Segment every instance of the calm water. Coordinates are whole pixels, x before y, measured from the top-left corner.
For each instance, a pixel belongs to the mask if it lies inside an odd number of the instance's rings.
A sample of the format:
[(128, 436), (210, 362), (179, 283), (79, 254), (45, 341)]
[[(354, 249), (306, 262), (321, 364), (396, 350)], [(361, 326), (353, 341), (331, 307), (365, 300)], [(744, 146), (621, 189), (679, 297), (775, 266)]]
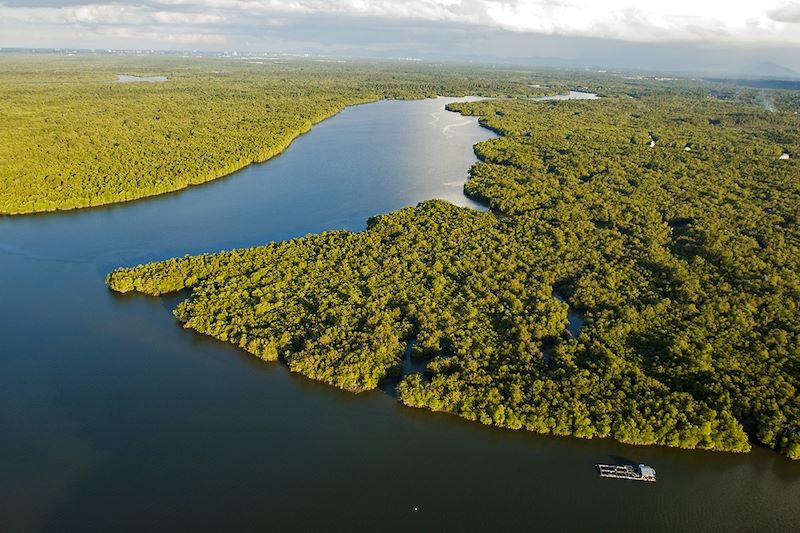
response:
[(530, 100), (540, 101), (549, 100), (592, 100), (601, 98), (597, 94), (593, 93), (578, 91), (569, 90), (568, 94), (561, 94), (553, 96), (535, 97), (530, 98)]
[(117, 75), (117, 80), (114, 80), (113, 83), (127, 83), (146, 82), (151, 83), (160, 82), (164, 82), (169, 79), (165, 76), (146, 76), (124, 75)]
[[(474, 162), (471, 145), (492, 135), (473, 120), (443, 111), (447, 99), (410, 102), (383, 102), (350, 108), (298, 139), (284, 155), (221, 180), (175, 194), (113, 207), (0, 220), (0, 531), (139, 532), (143, 531), (422, 530), (516, 530), (787, 531), (800, 529), (800, 466), (759, 448), (747, 456), (624, 446), (613, 442), (546, 437), (485, 427), (449, 416), (405, 408), (381, 390), (354, 396), (289, 373), (284, 367), (255, 360), (231, 346), (179, 328), (170, 313), (178, 299), (114, 295), (102, 284), (106, 272), (119, 265), (261, 243), (334, 228), (362, 229), (367, 217), (436, 196), (469, 206), (461, 191), (468, 167)], [(592, 465), (612, 461), (646, 462), (659, 470), (658, 484), (599, 479)]]

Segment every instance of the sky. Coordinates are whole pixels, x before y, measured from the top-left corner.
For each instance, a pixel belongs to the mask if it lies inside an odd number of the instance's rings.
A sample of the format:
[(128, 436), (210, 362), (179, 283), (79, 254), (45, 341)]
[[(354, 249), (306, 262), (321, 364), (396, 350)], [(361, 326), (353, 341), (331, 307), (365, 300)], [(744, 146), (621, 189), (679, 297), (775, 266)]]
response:
[(636, 0), (0, 0), (0, 47), (147, 48), (169, 50), (237, 50), (253, 52), (313, 53), (337, 56), (390, 57), (489, 62), (495, 61), (553, 66), (584, 66), (720, 72), (759, 70), (790, 75), (792, 71), (800, 72), (800, 0), (662, 0), (658, 1)]

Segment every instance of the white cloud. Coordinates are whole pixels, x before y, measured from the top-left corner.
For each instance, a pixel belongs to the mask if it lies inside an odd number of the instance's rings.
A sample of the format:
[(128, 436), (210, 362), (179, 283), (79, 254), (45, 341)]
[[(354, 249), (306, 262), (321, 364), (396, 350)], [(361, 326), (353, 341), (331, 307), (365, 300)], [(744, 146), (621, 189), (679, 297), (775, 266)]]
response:
[[(768, 12), (769, 17), (774, 21), (787, 23), (800, 24), (800, 2), (783, 2)], [(797, 31), (800, 31), (799, 27)]]
[(64, 22), (68, 23), (91, 24), (105, 24), (109, 25), (122, 24), (142, 24), (147, 19), (138, 7), (133, 6), (121, 5), (83, 5), (81, 6), (72, 7), (61, 9), (57, 15), (57, 19), (63, 17)]
[(160, 24), (177, 25), (206, 25), (221, 24), (226, 21), (226, 17), (221, 14), (199, 13), (171, 12), (172, 11), (157, 11), (150, 14), (152, 21)]
[(148, 24), (183, 25), (204, 25), (225, 23), (225, 17), (221, 14), (163, 11), (157, 11), (138, 5), (110, 4), (90, 4), (88, 5), (68, 6), (60, 8), (5, 8), (9, 13), (7, 20), (12, 20), (29, 23), (75, 25), (84, 26), (132, 26)]
[[(332, 16), (377, 17), (482, 25), (518, 32), (531, 32), (560, 35), (610, 38), (639, 42), (683, 41), (762, 44), (800, 46), (800, 1), (767, 0), (762, 3), (739, 0), (667, 0), (647, 2), (643, 0), (120, 0), (105, 4), (100, 0), (86, 0), (85, 5), (58, 5), (59, 1), (75, 3), (82, 0), (47, 0), (47, 7), (34, 7), (21, 0), (0, 0), (0, 28), (18, 21), (32, 25), (48, 24), (65, 28), (76, 27), (128, 28), (132, 26), (143, 26), (166, 35), (176, 33), (167, 31), (162, 27), (195, 27), (195, 35), (206, 35), (216, 25), (232, 28), (274, 25), (277, 18), (305, 16)], [(187, 28), (181, 34), (193, 34)]]
[(226, 41), (225, 36), (219, 34), (207, 33), (186, 33), (172, 32), (150, 31), (141, 31), (137, 29), (112, 27), (101, 29), (97, 32), (99, 36), (116, 39), (135, 40), (139, 40), (143, 39), (158, 42), (162, 42), (178, 44), (224, 44)]

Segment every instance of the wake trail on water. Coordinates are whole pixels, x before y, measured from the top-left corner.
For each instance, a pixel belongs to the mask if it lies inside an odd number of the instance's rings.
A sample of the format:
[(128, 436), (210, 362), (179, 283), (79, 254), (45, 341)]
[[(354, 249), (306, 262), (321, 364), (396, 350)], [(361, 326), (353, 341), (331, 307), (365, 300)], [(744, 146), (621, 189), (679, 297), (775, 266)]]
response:
[(50, 257), (36, 254), (17, 247), (0, 244), (0, 254), (4, 255), (22, 257), (38, 261), (80, 264), (88, 263), (90, 261), (76, 259), (57, 257)]
[(472, 123), (470, 120), (466, 119), (463, 121), (455, 124), (451, 124), (446, 126), (442, 128), (442, 133), (446, 136), (451, 136), (451, 130), (455, 128), (463, 127)]

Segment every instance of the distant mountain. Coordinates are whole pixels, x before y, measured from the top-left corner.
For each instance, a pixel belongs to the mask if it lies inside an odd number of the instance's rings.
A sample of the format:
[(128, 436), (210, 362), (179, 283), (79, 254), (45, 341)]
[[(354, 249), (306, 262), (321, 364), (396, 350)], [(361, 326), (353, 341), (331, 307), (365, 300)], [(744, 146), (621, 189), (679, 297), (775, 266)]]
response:
[(800, 76), (796, 71), (771, 61), (765, 61), (756, 63), (750, 65), (743, 70), (742, 74), (755, 77), (770, 77), (793, 78)]

